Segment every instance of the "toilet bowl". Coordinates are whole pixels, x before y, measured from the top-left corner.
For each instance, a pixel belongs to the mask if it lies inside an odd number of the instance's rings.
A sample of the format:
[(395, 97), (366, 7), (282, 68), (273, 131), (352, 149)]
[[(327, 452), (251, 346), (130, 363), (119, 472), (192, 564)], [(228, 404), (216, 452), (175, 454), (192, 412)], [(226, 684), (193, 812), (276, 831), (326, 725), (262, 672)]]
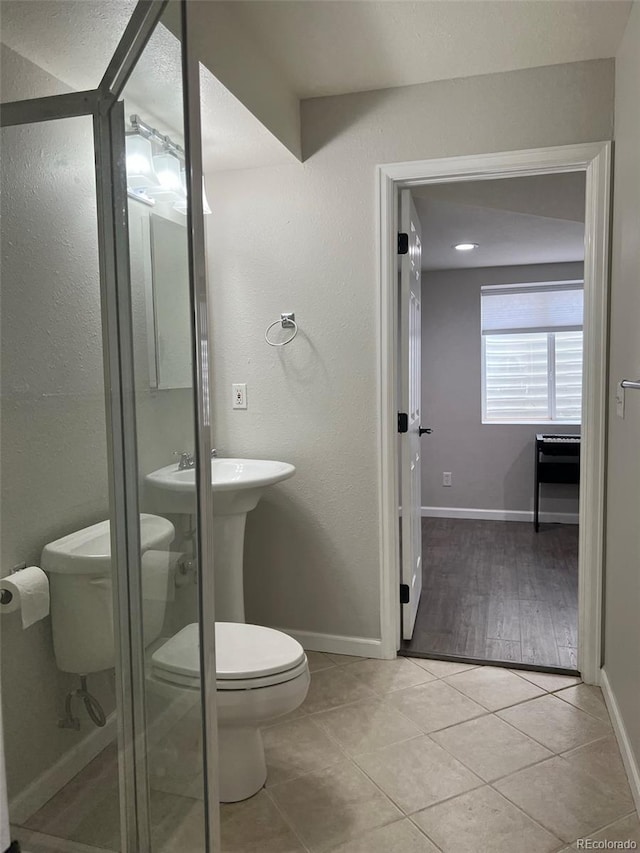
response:
[[(306, 697), (310, 681), (307, 659), (302, 646), (295, 640), (282, 632), (253, 624), (218, 622), (215, 627), (216, 641), (216, 693), (218, 729), (220, 801), (235, 802), (252, 796), (265, 784), (267, 773), (260, 728), (299, 707)], [(149, 678), (160, 687), (200, 691), (200, 664), (198, 623), (188, 625), (167, 641), (152, 654)]]

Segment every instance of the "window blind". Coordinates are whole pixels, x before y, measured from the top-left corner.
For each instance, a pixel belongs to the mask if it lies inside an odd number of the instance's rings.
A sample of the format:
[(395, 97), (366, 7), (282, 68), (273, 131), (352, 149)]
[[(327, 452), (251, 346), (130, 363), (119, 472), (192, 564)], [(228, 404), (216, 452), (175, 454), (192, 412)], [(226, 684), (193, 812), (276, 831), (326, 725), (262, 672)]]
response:
[(543, 284), (532, 284), (513, 286), (486, 286), (481, 289), (481, 303), (482, 329), (483, 335), (509, 334), (515, 332), (579, 331), (582, 327), (583, 317), (583, 282), (554, 282)]
[(494, 421), (545, 420), (549, 418), (548, 346), (547, 333), (533, 334), (512, 334), (488, 335), (483, 338), (484, 358), (484, 419)]

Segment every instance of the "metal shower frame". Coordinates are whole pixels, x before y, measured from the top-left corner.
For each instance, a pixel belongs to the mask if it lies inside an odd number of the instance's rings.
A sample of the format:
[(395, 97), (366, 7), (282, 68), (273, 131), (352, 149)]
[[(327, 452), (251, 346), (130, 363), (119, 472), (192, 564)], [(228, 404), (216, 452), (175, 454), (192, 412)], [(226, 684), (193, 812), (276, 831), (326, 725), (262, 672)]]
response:
[[(93, 118), (101, 306), (107, 424), (108, 473), (111, 514), (111, 546), (114, 557), (114, 630), (117, 661), (116, 676), (122, 848), (123, 853), (151, 853), (147, 759), (144, 651), (140, 553), (137, 447), (132, 315), (130, 282), (124, 103), (118, 99), (170, 0), (139, 0), (97, 89), (1, 104), (0, 127), (8, 127), (83, 116)], [(171, 0), (179, 3), (182, 41), (182, 68), (188, 208), (188, 229), (196, 453), (197, 527), (196, 548), (199, 565), (199, 623), (204, 765), (206, 853), (216, 853), (220, 849), (215, 688), (215, 623), (204, 612), (213, 613), (213, 544), (211, 524), (205, 523), (212, 517), (208, 318), (202, 188), (199, 63), (191, 48), (193, 28), (190, 11), (191, 0)]]

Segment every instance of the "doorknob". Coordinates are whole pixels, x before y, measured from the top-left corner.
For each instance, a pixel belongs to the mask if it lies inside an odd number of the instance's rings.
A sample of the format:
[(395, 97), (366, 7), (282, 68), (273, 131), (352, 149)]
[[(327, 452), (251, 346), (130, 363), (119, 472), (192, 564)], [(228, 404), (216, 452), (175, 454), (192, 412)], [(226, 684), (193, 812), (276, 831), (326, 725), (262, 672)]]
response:
[(419, 427), (419, 436), (421, 436), (424, 434), (431, 434), (433, 429), (429, 428), (425, 428)]

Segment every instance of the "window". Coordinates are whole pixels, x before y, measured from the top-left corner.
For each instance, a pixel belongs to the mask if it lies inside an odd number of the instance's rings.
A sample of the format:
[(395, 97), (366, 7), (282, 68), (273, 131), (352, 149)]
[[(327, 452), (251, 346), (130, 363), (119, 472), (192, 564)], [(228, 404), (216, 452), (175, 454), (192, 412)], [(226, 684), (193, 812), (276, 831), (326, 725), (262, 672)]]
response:
[(541, 422), (581, 423), (583, 283), (574, 281), (506, 286), (485, 286), (481, 291), (483, 384), (482, 393), (482, 419), (484, 423)]

